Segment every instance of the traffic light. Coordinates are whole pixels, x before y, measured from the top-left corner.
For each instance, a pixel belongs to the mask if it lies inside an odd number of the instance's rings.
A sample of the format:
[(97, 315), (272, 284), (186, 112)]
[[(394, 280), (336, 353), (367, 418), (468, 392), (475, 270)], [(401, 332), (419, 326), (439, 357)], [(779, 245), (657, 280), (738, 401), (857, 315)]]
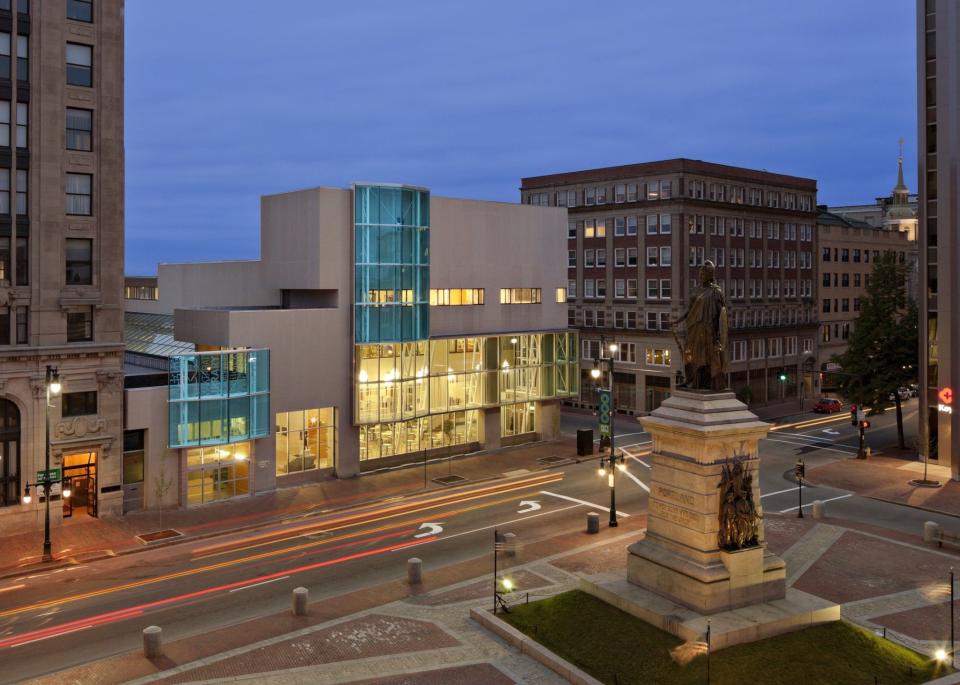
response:
[(779, 376), (778, 377), (780, 382), (785, 382), (788, 380), (788, 376), (786, 372), (780, 372)]
[(852, 404), (850, 408), (851, 416), (851, 425), (855, 427), (857, 424), (857, 406)]
[(869, 420), (864, 420), (862, 423), (862, 428), (864, 429), (869, 429), (871, 424)]

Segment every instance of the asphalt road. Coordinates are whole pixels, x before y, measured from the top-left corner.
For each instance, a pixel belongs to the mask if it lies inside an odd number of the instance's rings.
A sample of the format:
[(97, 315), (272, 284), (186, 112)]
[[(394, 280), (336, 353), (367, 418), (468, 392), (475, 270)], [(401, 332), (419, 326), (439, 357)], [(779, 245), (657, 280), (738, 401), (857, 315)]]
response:
[[(587, 510), (606, 512), (610, 494), (605, 481), (597, 476), (595, 459), (545, 471), (383, 502), (317, 517), (297, 518), (254, 532), (198, 541), (12, 579), (0, 583), (0, 683), (15, 682), (140, 647), (140, 629), (151, 624), (162, 625), (166, 641), (203, 633), (216, 628), (287, 609), (293, 587), (307, 586), (314, 601), (401, 578), (408, 556), (422, 557), (425, 575), (433, 568), (491, 554), (494, 528), (513, 532), (523, 544), (583, 528)], [(761, 491), (765, 511), (796, 513), (797, 489), (791, 470), (800, 456), (810, 467), (856, 454), (857, 435), (846, 414), (825, 418), (809, 415), (784, 420), (761, 445)], [(960, 527), (957, 519), (862, 498), (840, 489), (803, 487), (805, 508), (816, 498), (826, 502), (831, 514), (916, 534), (925, 520), (937, 520), (952, 528)], [(649, 437), (634, 418), (618, 417), (616, 443), (628, 456), (626, 473), (618, 475), (617, 509), (626, 516), (644, 514), (647, 502)], [(877, 447), (896, 443), (895, 419), (892, 412), (874, 419), (867, 443)], [(590, 414), (565, 414), (561, 423), (564, 433), (595, 424)], [(905, 410), (905, 426), (915, 435), (916, 401), (910, 401)]]

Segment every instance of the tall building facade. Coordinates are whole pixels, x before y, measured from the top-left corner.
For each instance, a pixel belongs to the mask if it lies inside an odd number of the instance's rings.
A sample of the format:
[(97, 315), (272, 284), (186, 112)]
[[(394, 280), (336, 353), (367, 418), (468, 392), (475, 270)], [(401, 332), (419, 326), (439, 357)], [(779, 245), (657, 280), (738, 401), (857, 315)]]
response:
[(161, 468), (174, 482), (165, 503), (193, 506), (333, 477), (349, 477), (407, 462), (485, 450), (559, 436), (560, 402), (577, 394), (578, 368), (576, 332), (566, 330), (565, 210), (437, 197), (424, 188), (386, 184), (358, 184), (350, 188), (317, 188), (263, 197), (261, 205), (261, 260), (255, 261), (160, 265), (157, 280), (129, 279), (127, 294), (128, 370), (126, 396), (125, 509), (151, 506)]
[(615, 370), (615, 393), (618, 410), (630, 413), (650, 413), (672, 391), (680, 364), (671, 322), (680, 316), (698, 282), (698, 269), (709, 259), (716, 265), (716, 278), (726, 294), (729, 313), (730, 385), (745, 401), (770, 402), (814, 392), (818, 318), (816, 304), (816, 184), (814, 180), (687, 159), (670, 160), (524, 178), (521, 185), (522, 203), (568, 208), (567, 277), (568, 323), (581, 331), (581, 405), (595, 404), (594, 385), (588, 375), (603, 338), (619, 342)]
[(921, 310), (920, 333), (921, 399), (921, 453), (951, 468), (954, 480), (960, 478), (960, 424), (953, 393), (960, 387), (960, 340), (957, 333), (960, 296), (960, 283), (956, 276), (960, 263), (960, 235), (958, 231), (960, 195), (960, 4), (954, 0), (917, 0), (918, 94), (919, 221)]
[[(51, 462), (74, 495), (61, 500), (59, 482), (51, 498), (54, 522), (71, 515), (107, 515), (120, 512), (123, 395), (122, 330), (124, 235), (123, 64), (123, 0), (67, 0), (63, 2), (0, 0), (0, 361), (0, 532), (42, 525), (43, 491), (32, 490), (32, 503), (22, 504), (23, 492), (45, 466), (45, 423), (48, 419)], [(46, 367), (57, 368), (64, 392), (46, 406)]]

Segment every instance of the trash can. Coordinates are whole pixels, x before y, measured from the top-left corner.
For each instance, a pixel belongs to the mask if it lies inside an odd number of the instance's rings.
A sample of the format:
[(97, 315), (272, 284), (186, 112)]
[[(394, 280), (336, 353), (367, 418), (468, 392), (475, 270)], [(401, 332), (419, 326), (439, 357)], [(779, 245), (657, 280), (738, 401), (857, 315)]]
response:
[(593, 429), (577, 429), (577, 456), (589, 456), (593, 454)]

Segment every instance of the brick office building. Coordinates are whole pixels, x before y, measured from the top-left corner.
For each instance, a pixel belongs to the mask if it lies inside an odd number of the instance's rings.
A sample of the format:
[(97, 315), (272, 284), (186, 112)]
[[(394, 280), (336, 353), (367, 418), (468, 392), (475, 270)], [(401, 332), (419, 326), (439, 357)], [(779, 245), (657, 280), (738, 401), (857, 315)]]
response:
[(708, 258), (717, 265), (717, 279), (727, 296), (730, 328), (730, 384), (741, 398), (760, 403), (796, 396), (802, 383), (806, 397), (813, 391), (818, 321), (816, 283), (816, 184), (814, 180), (687, 159), (677, 159), (524, 178), (521, 187), (522, 203), (568, 208), (568, 289), (569, 325), (581, 331), (581, 405), (594, 404), (593, 383), (588, 374), (599, 351), (601, 335), (620, 344), (615, 365), (615, 392), (618, 409), (630, 413), (646, 413), (655, 409), (675, 385), (678, 352), (669, 322), (683, 312), (701, 266)]

